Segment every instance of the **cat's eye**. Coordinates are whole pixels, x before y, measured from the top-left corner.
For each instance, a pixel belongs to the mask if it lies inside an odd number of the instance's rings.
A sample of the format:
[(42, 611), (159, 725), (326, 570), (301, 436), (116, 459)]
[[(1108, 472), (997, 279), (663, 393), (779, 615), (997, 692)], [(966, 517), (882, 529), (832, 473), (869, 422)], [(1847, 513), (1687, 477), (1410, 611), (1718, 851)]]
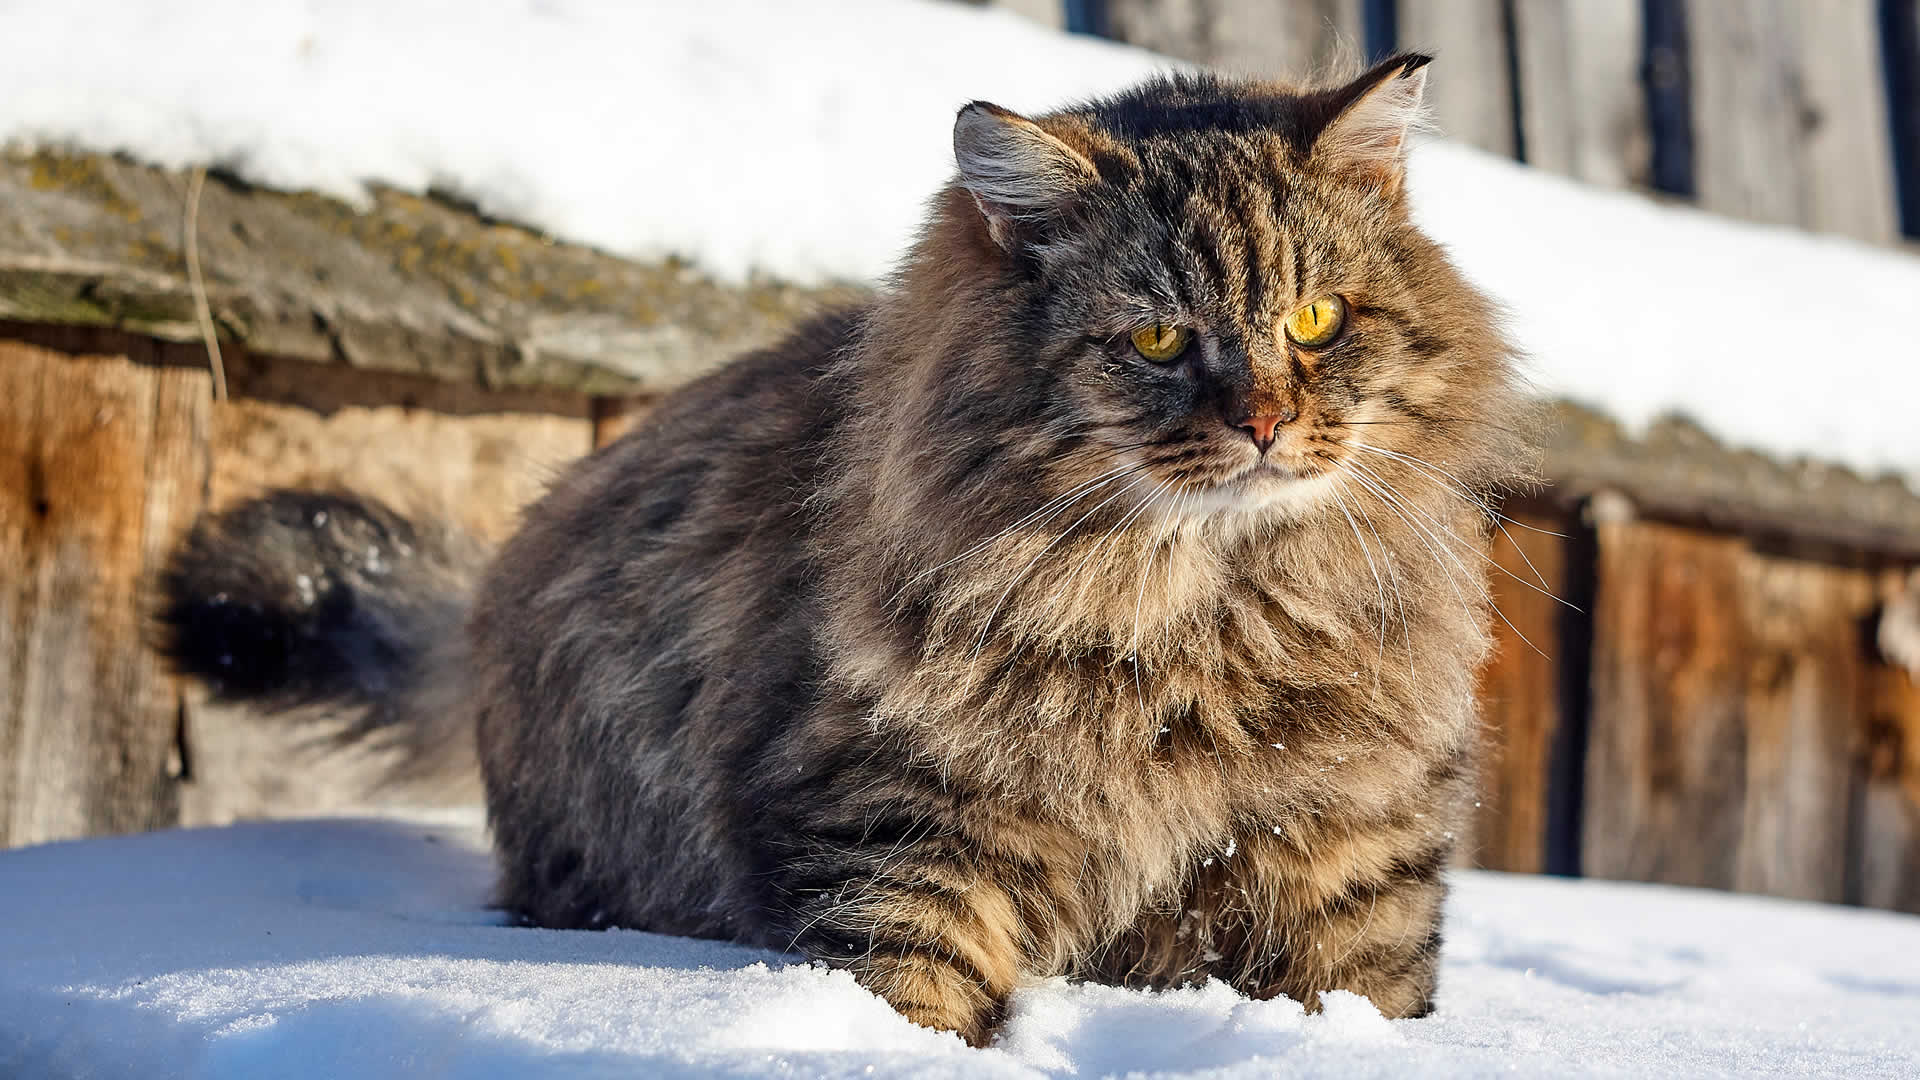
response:
[(1185, 328), (1163, 323), (1153, 323), (1135, 330), (1131, 336), (1132, 345), (1143, 358), (1156, 363), (1168, 363), (1183, 353), (1190, 341), (1190, 332)]
[(1297, 309), (1286, 318), (1284, 325), (1285, 334), (1295, 344), (1309, 348), (1323, 346), (1333, 341), (1344, 325), (1347, 307), (1338, 296), (1329, 295), (1317, 299)]

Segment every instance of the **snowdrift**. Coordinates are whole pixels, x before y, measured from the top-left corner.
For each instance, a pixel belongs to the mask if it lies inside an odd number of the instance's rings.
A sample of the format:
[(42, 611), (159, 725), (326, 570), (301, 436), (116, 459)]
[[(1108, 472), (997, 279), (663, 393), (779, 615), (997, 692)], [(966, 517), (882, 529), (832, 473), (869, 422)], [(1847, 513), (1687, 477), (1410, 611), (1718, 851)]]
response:
[(1252, 1002), (1219, 985), (1156, 994), (1046, 980), (1020, 990), (1004, 1037), (985, 1051), (908, 1023), (846, 975), (774, 953), (637, 932), (562, 932), (512, 926), (486, 904), (491, 870), (478, 823), (320, 820), (97, 839), (0, 853), (0, 1075), (12, 1077), (281, 1078), (822, 1076), (826, 1077), (1371, 1076), (1779, 1075), (1920, 1076), (1920, 918), (1667, 888), (1469, 873), (1456, 876), (1438, 1015), (1421, 1021), (1385, 1021), (1364, 998), (1338, 994), (1318, 1016), (1287, 1000)]

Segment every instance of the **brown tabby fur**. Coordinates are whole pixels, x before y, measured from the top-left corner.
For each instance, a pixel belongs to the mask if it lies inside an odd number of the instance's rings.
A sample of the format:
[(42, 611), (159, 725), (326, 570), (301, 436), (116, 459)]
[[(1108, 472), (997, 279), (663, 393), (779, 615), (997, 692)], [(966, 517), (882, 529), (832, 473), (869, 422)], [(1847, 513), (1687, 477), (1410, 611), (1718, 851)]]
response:
[[(465, 703), (444, 722), (475, 725), (507, 905), (543, 927), (637, 927), (787, 948), (848, 969), (912, 1020), (985, 1043), (1023, 979), (1062, 974), (1144, 987), (1216, 977), (1255, 997), (1353, 989), (1396, 1018), (1432, 1009), (1446, 865), (1474, 786), (1474, 673), (1489, 644), (1483, 575), (1492, 497), (1524, 472), (1526, 414), (1496, 310), (1409, 221), (1400, 181), (1405, 132), (1417, 115), (1424, 57), (1400, 57), (1325, 91), (1183, 76), (1031, 121), (983, 104), (963, 110), (955, 135), (961, 169), (890, 289), (869, 308), (823, 319), (673, 395), (642, 428), (578, 466), (539, 503), (475, 588), (466, 629), (415, 649), (386, 698)], [(1290, 310), (1329, 293), (1345, 298), (1349, 324), (1330, 346), (1303, 350), (1279, 332)], [(1131, 330), (1158, 321), (1194, 328), (1188, 353), (1162, 366), (1132, 352)], [(196, 562), (185, 558), (171, 582), (177, 635), (192, 634)], [(1285, 419), (1263, 456), (1246, 425), (1261, 415)], [(352, 643), (350, 620), (309, 638)]]

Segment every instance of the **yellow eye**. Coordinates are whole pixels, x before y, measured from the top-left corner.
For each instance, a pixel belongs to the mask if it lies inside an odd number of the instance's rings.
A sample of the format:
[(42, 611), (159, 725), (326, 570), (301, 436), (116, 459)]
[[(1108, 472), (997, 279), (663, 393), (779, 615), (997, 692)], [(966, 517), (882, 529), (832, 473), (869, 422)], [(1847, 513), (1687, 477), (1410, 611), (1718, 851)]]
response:
[(1287, 337), (1297, 345), (1312, 348), (1328, 344), (1338, 335), (1344, 324), (1346, 309), (1344, 302), (1337, 296), (1330, 295), (1315, 300), (1296, 310), (1286, 318), (1284, 329)]
[(1184, 351), (1190, 339), (1190, 333), (1187, 329), (1163, 323), (1154, 323), (1137, 329), (1131, 336), (1132, 344), (1143, 358), (1158, 363), (1170, 362)]

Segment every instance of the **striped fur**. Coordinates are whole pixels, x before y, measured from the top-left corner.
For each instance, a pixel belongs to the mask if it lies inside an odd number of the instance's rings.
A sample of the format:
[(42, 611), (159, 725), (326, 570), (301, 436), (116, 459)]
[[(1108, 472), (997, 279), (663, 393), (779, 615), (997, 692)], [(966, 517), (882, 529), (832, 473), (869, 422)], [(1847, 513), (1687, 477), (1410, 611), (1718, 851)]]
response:
[[(1342, 86), (1308, 90), (1184, 75), (1033, 120), (982, 105), (964, 110), (955, 135), (961, 168), (890, 289), (870, 307), (820, 319), (777, 348), (745, 357), (666, 400), (644, 426), (562, 477), (474, 588), (466, 633), (428, 674), (475, 724), (507, 905), (543, 927), (625, 926), (791, 948), (844, 967), (914, 1020), (986, 1042), (1020, 981), (1058, 973), (1152, 987), (1218, 977), (1255, 996), (1356, 989), (1395, 1017), (1432, 1008), (1445, 866), (1474, 788), (1474, 673), (1489, 644), (1483, 573), (1492, 497), (1526, 471), (1528, 417), (1496, 310), (1410, 222), (1399, 183), (1405, 132), (1416, 123), (1424, 57), (1400, 57)], [(1288, 311), (1326, 293), (1347, 301), (1349, 326), (1326, 348), (1299, 349), (1278, 332)], [(1187, 355), (1161, 366), (1131, 352), (1130, 331), (1158, 320), (1195, 329)], [(1243, 426), (1250, 415), (1288, 415), (1264, 458)]]

